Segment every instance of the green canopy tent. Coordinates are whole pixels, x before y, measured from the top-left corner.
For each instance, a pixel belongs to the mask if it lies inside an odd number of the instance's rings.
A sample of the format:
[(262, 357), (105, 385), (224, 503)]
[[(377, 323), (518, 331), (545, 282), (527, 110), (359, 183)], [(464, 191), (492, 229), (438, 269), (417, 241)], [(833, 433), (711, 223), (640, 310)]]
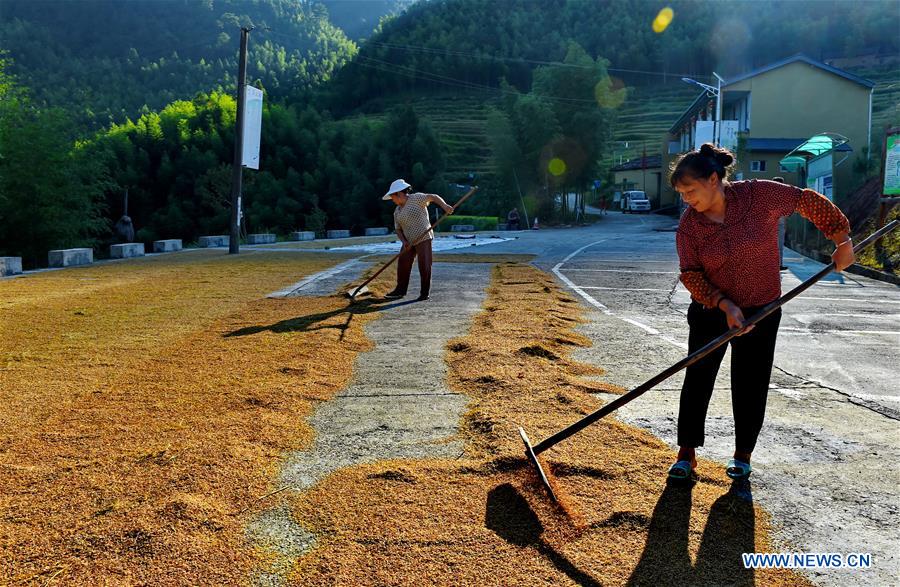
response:
[[(787, 171), (800, 173), (801, 183), (824, 194), (830, 198), (832, 197), (832, 182), (833, 170), (850, 156), (849, 139), (837, 133), (823, 132), (811, 137), (794, 149), (780, 161), (780, 165)], [(843, 158), (835, 162), (833, 155), (838, 152), (843, 153)]]
[[(781, 165), (791, 172), (797, 172), (808, 167), (809, 162), (831, 154), (849, 143), (849, 139), (837, 133), (824, 132), (811, 137), (794, 149), (780, 161)], [(836, 167), (847, 158), (849, 154), (833, 165)]]

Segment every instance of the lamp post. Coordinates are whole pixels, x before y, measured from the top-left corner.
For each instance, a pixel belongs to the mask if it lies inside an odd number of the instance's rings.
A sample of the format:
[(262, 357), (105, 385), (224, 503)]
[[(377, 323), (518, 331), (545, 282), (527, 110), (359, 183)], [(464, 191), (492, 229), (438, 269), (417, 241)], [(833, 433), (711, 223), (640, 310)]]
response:
[(716, 112), (714, 122), (714, 141), (716, 146), (720, 146), (721, 106), (721, 84), (725, 80), (714, 71), (712, 75), (716, 78), (717, 82), (715, 87), (708, 85), (687, 77), (681, 77), (682, 81), (699, 86), (705, 90), (709, 96), (716, 96)]

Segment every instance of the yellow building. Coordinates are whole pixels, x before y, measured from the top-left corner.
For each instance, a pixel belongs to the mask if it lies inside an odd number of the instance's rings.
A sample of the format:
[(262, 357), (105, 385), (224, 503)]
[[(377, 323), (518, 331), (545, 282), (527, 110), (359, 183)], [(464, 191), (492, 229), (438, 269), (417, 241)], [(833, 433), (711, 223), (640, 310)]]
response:
[[(734, 179), (783, 177), (790, 184), (815, 187), (839, 203), (855, 186), (851, 185), (854, 158), (868, 156), (871, 139), (871, 117), (873, 82), (803, 55), (797, 55), (724, 81), (721, 86), (722, 122), (715, 121), (716, 97), (705, 90), (674, 123), (664, 140), (662, 162), (663, 175), (661, 205), (666, 206), (676, 202), (676, 195), (666, 181), (669, 165), (678, 154), (697, 148), (715, 132), (721, 134), (720, 143), (735, 150), (738, 159)], [(846, 144), (834, 143), (836, 149), (825, 154), (795, 153), (807, 161), (799, 170), (795, 166), (782, 167), (781, 160), (812, 137), (824, 133), (846, 137)]]
[(622, 192), (630, 190), (641, 190), (645, 192), (654, 210), (660, 207), (660, 196), (662, 184), (665, 180), (665, 176), (662, 172), (660, 154), (632, 159), (612, 168), (616, 190)]

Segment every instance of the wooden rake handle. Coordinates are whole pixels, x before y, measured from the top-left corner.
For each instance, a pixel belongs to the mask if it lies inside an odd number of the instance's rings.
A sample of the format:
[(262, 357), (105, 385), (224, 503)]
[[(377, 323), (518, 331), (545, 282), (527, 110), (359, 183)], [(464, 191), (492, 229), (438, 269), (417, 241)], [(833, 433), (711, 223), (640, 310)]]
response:
[[(398, 259), (402, 255), (406, 248), (402, 247), (400, 252), (383, 265), (380, 269), (354, 290), (350, 297), (355, 298), (359, 291), (377, 277)], [(414, 247), (436, 227), (450, 215), (445, 214), (437, 220), (425, 231), (412, 241), (410, 248)], [(455, 212), (457, 208), (461, 205), (479, 189), (476, 185), (460, 198), (453, 207)]]
[[(756, 324), (823, 278), (835, 269), (835, 264), (832, 262), (817, 273), (784, 295), (765, 306), (745, 322), (743, 327), (731, 329), (709, 343), (626, 394), (607, 404), (533, 446), (533, 450), (536, 455), (541, 453), (578, 432), (648, 391), (673, 375), (699, 361), (715, 350), (728, 342), (748, 327)], [(900, 221), (895, 220), (869, 236), (854, 247), (854, 253), (860, 252), (899, 226)]]

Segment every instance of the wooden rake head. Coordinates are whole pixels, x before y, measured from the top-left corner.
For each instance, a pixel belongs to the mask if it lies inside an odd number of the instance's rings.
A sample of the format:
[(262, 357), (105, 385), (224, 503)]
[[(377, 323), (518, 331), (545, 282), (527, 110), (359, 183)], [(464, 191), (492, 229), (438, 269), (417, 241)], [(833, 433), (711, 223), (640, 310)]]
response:
[(525, 447), (525, 454), (528, 459), (535, 468), (541, 481), (547, 490), (551, 498), (555, 502), (559, 502), (550, 483), (546, 474), (541, 465), (526, 433), (522, 427), (519, 427), (519, 432)]

